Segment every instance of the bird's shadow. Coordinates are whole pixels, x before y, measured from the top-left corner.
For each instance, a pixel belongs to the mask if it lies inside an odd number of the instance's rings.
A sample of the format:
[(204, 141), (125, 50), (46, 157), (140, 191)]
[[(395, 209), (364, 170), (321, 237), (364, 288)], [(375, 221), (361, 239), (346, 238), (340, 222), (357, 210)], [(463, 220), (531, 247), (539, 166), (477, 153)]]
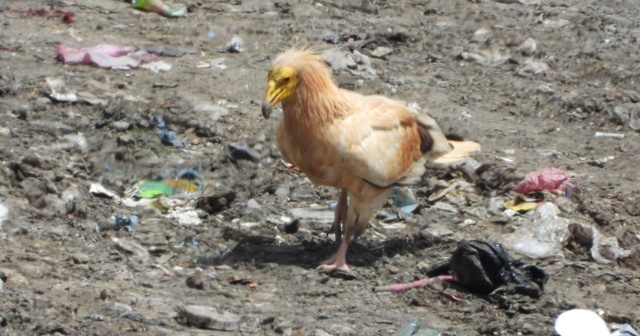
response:
[[(313, 237), (315, 238), (300, 243), (276, 245), (240, 241), (228, 252), (219, 256), (201, 256), (197, 262), (203, 266), (208, 266), (246, 264), (251, 264), (257, 267), (268, 264), (276, 264), (282, 266), (295, 266), (308, 269), (314, 269), (335, 252), (336, 246), (332, 240)], [(433, 236), (426, 236), (420, 233), (415, 234), (389, 238), (381, 242), (375, 242), (361, 238), (351, 243), (347, 256), (347, 262), (354, 267), (365, 267), (374, 265), (380, 258), (415, 253), (438, 244), (440, 239)]]

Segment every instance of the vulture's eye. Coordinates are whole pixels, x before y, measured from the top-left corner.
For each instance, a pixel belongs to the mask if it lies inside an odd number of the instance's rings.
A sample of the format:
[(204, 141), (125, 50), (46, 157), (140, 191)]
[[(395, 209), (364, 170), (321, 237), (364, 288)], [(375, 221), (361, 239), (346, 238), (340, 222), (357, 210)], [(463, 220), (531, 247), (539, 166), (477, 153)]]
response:
[(285, 83), (289, 82), (290, 78), (291, 77), (286, 77), (284, 78), (283, 79), (284, 84)]

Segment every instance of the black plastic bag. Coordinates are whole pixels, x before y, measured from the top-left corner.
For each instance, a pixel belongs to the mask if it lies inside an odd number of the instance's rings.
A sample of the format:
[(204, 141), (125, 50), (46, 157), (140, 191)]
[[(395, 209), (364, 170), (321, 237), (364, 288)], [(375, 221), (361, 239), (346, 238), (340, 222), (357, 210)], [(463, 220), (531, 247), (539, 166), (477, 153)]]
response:
[(472, 291), (481, 294), (490, 294), (500, 287), (508, 292), (522, 294), (536, 298), (541, 296), (548, 277), (543, 269), (535, 265), (527, 264), (522, 261), (514, 259), (500, 244), (476, 240), (461, 242), (448, 261), (438, 263), (430, 268), (426, 274), (430, 277), (440, 275), (449, 274), (453, 276), (455, 281)]

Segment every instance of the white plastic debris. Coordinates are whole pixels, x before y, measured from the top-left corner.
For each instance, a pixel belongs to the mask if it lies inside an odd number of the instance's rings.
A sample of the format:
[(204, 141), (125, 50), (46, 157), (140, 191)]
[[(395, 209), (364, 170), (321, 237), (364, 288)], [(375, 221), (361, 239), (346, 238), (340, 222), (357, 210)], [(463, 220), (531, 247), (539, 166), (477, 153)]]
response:
[(603, 258), (600, 251), (606, 247), (615, 259), (627, 257), (631, 252), (621, 249), (615, 237), (604, 237), (596, 228), (591, 225), (576, 222), (559, 216), (560, 210), (555, 204), (546, 202), (520, 220), (520, 227), (513, 232), (495, 238), (511, 251), (532, 258), (544, 258), (554, 256), (563, 256), (562, 249), (568, 240), (575, 240), (584, 245), (591, 246), (590, 253), (594, 260), (601, 263), (610, 263), (611, 261)]
[(116, 198), (117, 194), (114, 192), (105, 188), (105, 187), (98, 183), (91, 183), (89, 192), (93, 195), (98, 196), (103, 196), (111, 198)]
[(2, 227), (3, 222), (7, 220), (9, 217), (9, 209), (5, 205), (0, 203), (0, 230)]
[(65, 83), (62, 78), (54, 77), (46, 77), (46, 81), (48, 86), (51, 91), (49, 95), (52, 100), (59, 102), (77, 102), (78, 100), (76, 93), (68, 89), (67, 88)]
[(296, 208), (289, 210), (294, 218), (303, 220), (305, 221), (323, 223), (329, 223), (333, 222), (334, 218), (334, 210), (330, 208)]
[(602, 318), (596, 313), (590, 310), (582, 309), (573, 309), (564, 312), (557, 317), (554, 328), (556, 332), (562, 336), (612, 336), (606, 324)]
[(77, 146), (77, 147), (82, 153), (86, 153), (88, 150), (88, 145), (87, 141), (85, 137), (82, 133), (78, 133), (77, 135), (67, 135), (63, 136), (63, 139), (67, 140), (68, 142), (72, 143)]
[(149, 70), (155, 73), (166, 72), (170, 71), (172, 69), (172, 65), (166, 62), (162, 61), (157, 61), (149, 63), (148, 63), (141, 65), (141, 67)]

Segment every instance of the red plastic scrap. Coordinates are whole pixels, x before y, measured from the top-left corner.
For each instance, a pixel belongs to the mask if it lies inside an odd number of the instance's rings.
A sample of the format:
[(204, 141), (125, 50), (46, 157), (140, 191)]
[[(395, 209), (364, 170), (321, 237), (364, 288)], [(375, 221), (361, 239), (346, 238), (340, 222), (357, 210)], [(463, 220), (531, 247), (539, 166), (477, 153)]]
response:
[(525, 178), (513, 188), (514, 191), (526, 195), (533, 192), (540, 192), (544, 190), (547, 190), (553, 193), (562, 194), (572, 190), (577, 193), (579, 191), (575, 186), (568, 182), (569, 177), (566, 172), (556, 168), (547, 168), (527, 174)]

